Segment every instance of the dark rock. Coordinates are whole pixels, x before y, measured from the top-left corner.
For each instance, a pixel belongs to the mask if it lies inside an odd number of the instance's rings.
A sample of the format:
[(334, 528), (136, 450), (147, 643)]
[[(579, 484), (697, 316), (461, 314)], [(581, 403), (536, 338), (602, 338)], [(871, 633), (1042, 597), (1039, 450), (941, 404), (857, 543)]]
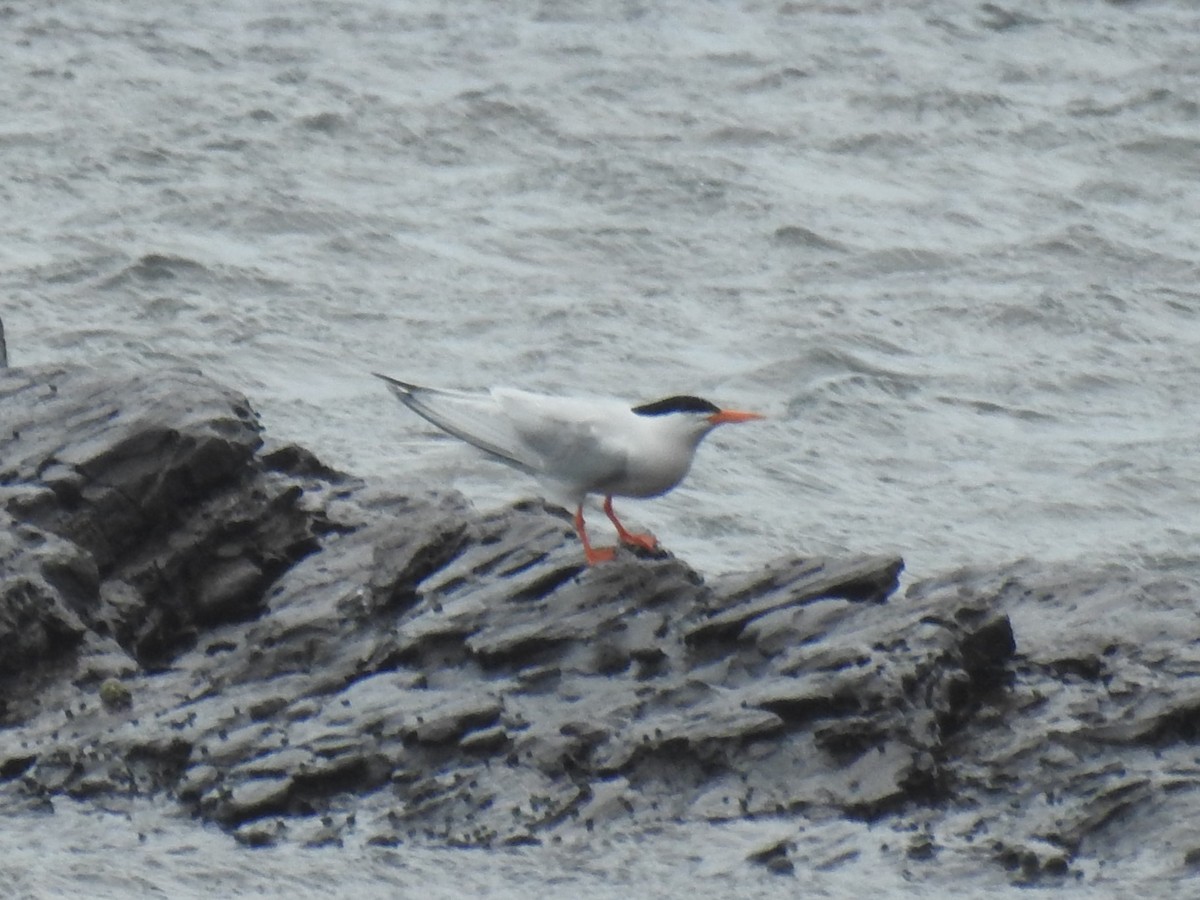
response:
[(781, 875), (793, 875), (795, 867), (792, 861), (784, 855), (767, 860), (765, 864), (768, 870), (774, 874)]
[(706, 619), (688, 629), (686, 639), (693, 644), (717, 637), (736, 635), (749, 623), (774, 612), (828, 598), (843, 598), (855, 601), (881, 602), (896, 589), (903, 562), (897, 558), (889, 557), (842, 563), (819, 560), (791, 560), (764, 573), (727, 577), (717, 587), (722, 603), (709, 605)]
[[(72, 551), (87, 555), (87, 564), (57, 565), (58, 577), (73, 581), (75, 590), (65, 592), (89, 628), (113, 636), (143, 663), (159, 661), (193, 639), (201, 628), (251, 615), (266, 585), (299, 558), (315, 549), (311, 515), (296, 507), (303, 490), (268, 471), (253, 457), (261, 442), (257, 420), (242, 397), (219, 388), (194, 373), (178, 371), (118, 379), (88, 370), (49, 368), (6, 370), (0, 375), (0, 404), (21, 437), (0, 442), (0, 506), (16, 521), (69, 542)], [(105, 584), (97, 596), (98, 576)]]
[(499, 725), (468, 732), (461, 737), (459, 741), (460, 748), (465, 751), (486, 754), (494, 753), (508, 744), (510, 737), (505, 727)]
[(909, 845), (906, 854), (909, 859), (921, 861), (925, 861), (932, 860), (936, 855), (939, 849), (931, 837), (927, 835), (921, 835), (914, 839)]
[(61, 658), (79, 645), (88, 631), (81, 615), (98, 603), (99, 577), (91, 557), (75, 545), (37, 527), (18, 523), (0, 509), (0, 671), (0, 676), (31, 674), (34, 667)]
[[(337, 845), (355, 828), (373, 845), (517, 846), (593, 832), (759, 817), (792, 832), (749, 858), (776, 873), (835, 867), (859, 856), (844, 828), (886, 825), (904, 834), (896, 865), (986, 861), (1019, 883), (1055, 882), (1088, 858), (1113, 858), (1153, 840), (1178, 847), (1181, 865), (1196, 865), (1187, 824), (1200, 814), (1200, 628), (1194, 614), (1200, 565), (1163, 579), (1123, 570), (1085, 573), (1017, 566), (997, 574), (962, 571), (917, 583), (897, 595), (900, 559), (784, 559), (755, 572), (707, 580), (670, 555), (620, 554), (614, 563), (587, 569), (563, 512), (535, 502), (479, 514), (457, 494), (372, 486), (335, 471), (298, 447), (262, 448), (257, 420), (244, 399), (188, 371), (120, 376), (75, 368), (0, 370), (0, 460), (0, 811), (31, 816), (65, 796), (110, 807), (138, 796), (156, 796), (227, 830), (243, 844)], [(836, 835), (821, 847), (806, 843), (805, 828)], [(130, 702), (113, 702), (112, 678)]]
[(99, 696), (104, 706), (110, 709), (129, 709), (133, 704), (132, 692), (116, 678), (108, 678), (100, 685)]
[(785, 839), (753, 852), (747, 857), (748, 861), (762, 865), (774, 874), (785, 875), (794, 874), (794, 865), (789, 855), (797, 850), (794, 842)]
[(264, 819), (250, 822), (233, 831), (234, 838), (246, 847), (259, 848), (274, 846), (288, 836), (288, 829), (285, 823), (279, 819)]

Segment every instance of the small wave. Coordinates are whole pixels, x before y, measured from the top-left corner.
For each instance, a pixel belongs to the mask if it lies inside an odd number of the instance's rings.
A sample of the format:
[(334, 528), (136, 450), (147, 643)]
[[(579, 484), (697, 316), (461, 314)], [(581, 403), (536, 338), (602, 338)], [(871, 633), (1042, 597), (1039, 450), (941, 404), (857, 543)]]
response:
[(1161, 135), (1156, 137), (1129, 142), (1122, 145), (1122, 149), (1138, 154), (1160, 163), (1171, 164), (1188, 173), (1200, 172), (1200, 139), (1174, 135)]
[(788, 225), (777, 228), (772, 235), (773, 241), (779, 245), (784, 246), (843, 252), (849, 248), (835, 240), (827, 238), (808, 228), (796, 225)]
[(327, 111), (301, 117), (298, 121), (301, 127), (310, 131), (326, 134), (333, 134), (343, 130), (347, 123), (345, 117), (338, 113)]
[(744, 147), (753, 147), (779, 143), (787, 139), (785, 135), (778, 132), (767, 129), (744, 126), (724, 126), (710, 133), (709, 140), (718, 143)]
[(887, 155), (891, 153), (916, 151), (922, 148), (922, 140), (916, 136), (890, 132), (869, 132), (839, 138), (830, 142), (829, 150), (836, 154)]
[(764, 378), (769, 383), (781, 383), (779, 376), (793, 382), (799, 378), (810, 378), (839, 373), (905, 377), (909, 374), (894, 367), (871, 361), (868, 357), (872, 353), (891, 358), (909, 355), (903, 348), (873, 335), (852, 333), (824, 338), (821, 343), (809, 342), (793, 356), (775, 361), (755, 371), (755, 378)]
[(94, 251), (33, 269), (37, 280), (45, 284), (60, 285), (80, 284), (89, 281), (98, 275), (125, 260), (123, 255), (100, 249)]
[(700, 57), (706, 64), (736, 68), (747, 68), (760, 69), (771, 61), (754, 52), (744, 51), (728, 51), (726, 52), (712, 52), (704, 54)]
[(1079, 118), (1100, 117), (1112, 117), (1127, 111), (1141, 111), (1146, 109), (1164, 106), (1182, 106), (1189, 114), (1194, 114), (1194, 108), (1188, 109), (1189, 105), (1195, 107), (1192, 101), (1181, 100), (1174, 92), (1164, 88), (1156, 88), (1123, 96), (1115, 102), (1103, 103), (1093, 97), (1082, 99), (1066, 106), (1068, 114)]
[(832, 346), (813, 346), (796, 356), (775, 362), (753, 374), (759, 382), (777, 384), (782, 388), (791, 388), (787, 407), (789, 415), (809, 415), (813, 402), (838, 406), (851, 399), (856, 405), (874, 399), (885, 402), (914, 395), (922, 389), (925, 379), (922, 374), (907, 371), (869, 358), (871, 346), (890, 357), (903, 354), (901, 349), (866, 338), (859, 338), (855, 349)]
[(780, 89), (797, 81), (811, 77), (811, 73), (799, 68), (789, 66), (774, 70), (750, 80), (739, 86), (741, 91), (750, 92), (756, 92)]
[(148, 301), (136, 315), (136, 319), (161, 320), (168, 320), (173, 319), (185, 313), (198, 313), (202, 308), (177, 296), (161, 296)]
[(944, 270), (952, 265), (953, 258), (944, 254), (920, 248), (897, 247), (883, 250), (869, 251), (861, 254), (854, 260), (867, 272), (884, 275)]
[[(860, 410), (864, 403), (870, 404), (873, 397), (879, 402), (879, 409), (895, 411), (889, 401), (911, 397), (920, 392), (920, 385), (909, 378), (892, 375), (845, 372), (827, 376), (811, 383), (803, 395), (794, 399), (787, 404), (788, 413), (795, 413), (809, 408), (814, 401), (823, 402), (835, 408)], [(879, 420), (880, 415), (873, 415), (873, 419)]]
[(1143, 201), (1147, 198), (1142, 188), (1131, 182), (1106, 179), (1098, 179), (1083, 182), (1075, 188), (1075, 194), (1078, 199), (1101, 203), (1116, 204), (1122, 204)]
[(1130, 261), (1137, 261), (1144, 258), (1144, 254), (1127, 245), (1107, 238), (1094, 226), (1086, 224), (1075, 224), (1040, 239), (1033, 245), (1036, 250), (1060, 256), (1077, 256), (1091, 258), (1100, 256), (1106, 259), (1126, 259)]
[(994, 110), (1008, 110), (1013, 104), (1001, 94), (979, 91), (954, 90), (948, 87), (909, 93), (876, 93), (859, 95), (852, 100), (853, 104), (878, 110), (882, 113), (890, 115), (900, 112), (921, 116), (931, 113), (941, 113), (952, 119), (958, 117), (974, 119), (982, 113)]
[[(479, 128), (524, 128), (541, 135), (558, 136), (558, 131), (552, 118), (543, 110), (522, 102), (518, 102), (507, 98), (505, 89), (497, 88), (489, 91), (472, 90), (461, 93), (458, 98), (467, 104), (467, 121)], [(506, 137), (514, 141), (519, 135), (506, 133)]]
[(932, 398), (937, 402), (947, 406), (970, 409), (982, 415), (1007, 417), (1023, 421), (1033, 421), (1050, 422), (1057, 421), (1057, 417), (1048, 413), (1026, 407), (1015, 406), (990, 400), (976, 399), (965, 397), (958, 397), (947, 395), (940, 395)]
[(982, 26), (990, 30), (1002, 32), (1024, 27), (1034, 26), (1043, 24), (1044, 20), (1027, 13), (1005, 8), (993, 3), (984, 3), (980, 8), (981, 17), (979, 21)]
[(203, 265), (193, 260), (180, 256), (153, 253), (144, 255), (132, 264), (126, 266), (114, 275), (103, 280), (99, 286), (104, 289), (110, 289), (122, 286), (130, 282), (155, 282), (171, 280), (184, 275), (193, 276), (206, 270)]

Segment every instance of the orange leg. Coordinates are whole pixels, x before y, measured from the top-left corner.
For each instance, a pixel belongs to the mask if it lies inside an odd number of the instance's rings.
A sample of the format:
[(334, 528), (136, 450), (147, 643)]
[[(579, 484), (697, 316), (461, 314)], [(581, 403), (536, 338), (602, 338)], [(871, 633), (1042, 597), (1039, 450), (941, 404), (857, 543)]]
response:
[(610, 561), (615, 557), (616, 549), (611, 547), (603, 548), (593, 548), (586, 532), (582, 509), (582, 503), (577, 508), (574, 520), (574, 527), (582, 543), (586, 559), (589, 565)]
[(648, 550), (653, 550), (657, 548), (658, 542), (652, 534), (646, 533), (630, 533), (618, 519), (612, 507), (612, 499), (609, 495), (604, 502), (603, 508), (606, 514), (616, 527), (619, 539), (624, 543), (641, 547)]

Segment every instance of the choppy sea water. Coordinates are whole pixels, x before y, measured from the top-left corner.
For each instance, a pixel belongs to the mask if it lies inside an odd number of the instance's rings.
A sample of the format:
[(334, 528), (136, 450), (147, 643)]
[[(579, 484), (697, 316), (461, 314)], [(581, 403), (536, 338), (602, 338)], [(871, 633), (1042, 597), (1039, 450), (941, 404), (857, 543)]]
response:
[[(625, 515), (706, 574), (751, 567), (781, 554), (903, 553), (913, 578), (964, 563), (991, 566), (1017, 557), (1162, 569), (1195, 564), (1200, 480), (1200, 8), (1191, 2), (679, 2), (334, 2), (146, 3), (141, 0), (61, 0), (1, 7), (0, 302), (12, 365), (73, 360), (128, 367), (195, 366), (249, 395), (274, 438), (307, 444), (332, 465), (367, 476), (455, 484), (483, 508), (537, 492), (535, 483), (433, 436), (366, 373), (374, 369), (430, 385), (472, 388), (500, 385), (647, 400), (681, 391), (769, 414), (768, 421), (715, 433), (684, 486), (662, 500), (624, 504)], [(143, 879), (183, 877), (163, 862)], [(865, 886), (882, 876), (849, 866)]]

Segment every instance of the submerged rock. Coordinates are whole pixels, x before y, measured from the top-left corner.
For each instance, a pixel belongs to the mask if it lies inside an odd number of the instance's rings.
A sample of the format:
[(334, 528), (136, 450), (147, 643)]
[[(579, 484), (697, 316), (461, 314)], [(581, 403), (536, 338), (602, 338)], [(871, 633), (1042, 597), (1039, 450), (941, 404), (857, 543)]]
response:
[(117, 376), (78, 368), (13, 369), (0, 374), (0, 808), (14, 815), (65, 795), (111, 806), (138, 794), (177, 804), (253, 847), (287, 840), (318, 847), (354, 834), (388, 847), (415, 840), (466, 846), (521, 844), (599, 830), (630, 831), (668, 822), (768, 817), (797, 829), (750, 858), (781, 874), (837, 865), (858, 855), (842, 841), (807, 859), (802, 831), (849, 819), (881, 823), (907, 835), (895, 841), (897, 866), (934, 866), (981, 859), (1022, 883), (1067, 876), (1085, 860), (1129, 841), (1120, 823), (1136, 821), (1140, 839), (1179, 840), (1181, 868), (1192, 864), (1196, 841), (1175, 832), (1197, 812), (1200, 637), (1194, 618), (1195, 580), (1153, 584), (1130, 573), (1062, 576), (1025, 565), (1002, 573), (955, 573), (898, 591), (899, 558), (783, 559), (760, 570), (706, 581), (678, 558), (622, 552), (614, 563), (587, 569), (564, 512), (531, 502), (481, 515), (456, 494), (368, 484), (330, 470), (299, 447), (264, 448), (259, 423), (244, 398), (190, 371)]

